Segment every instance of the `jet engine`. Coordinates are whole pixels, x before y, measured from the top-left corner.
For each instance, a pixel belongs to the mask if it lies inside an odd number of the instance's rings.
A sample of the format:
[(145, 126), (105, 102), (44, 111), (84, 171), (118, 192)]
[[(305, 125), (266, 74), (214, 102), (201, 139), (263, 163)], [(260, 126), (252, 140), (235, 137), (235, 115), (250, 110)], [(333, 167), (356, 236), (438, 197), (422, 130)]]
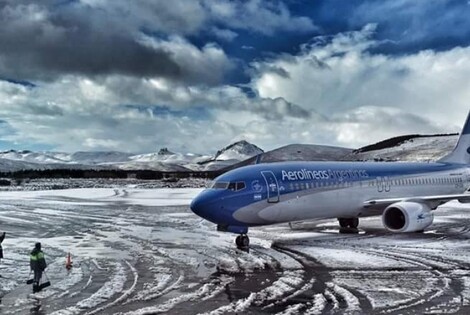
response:
[(387, 207), (383, 213), (382, 220), (384, 227), (390, 231), (395, 232), (415, 232), (424, 230), (427, 227), (433, 223), (433, 215), (430, 208), (425, 204), (419, 203), (417, 202), (405, 201), (395, 203)]

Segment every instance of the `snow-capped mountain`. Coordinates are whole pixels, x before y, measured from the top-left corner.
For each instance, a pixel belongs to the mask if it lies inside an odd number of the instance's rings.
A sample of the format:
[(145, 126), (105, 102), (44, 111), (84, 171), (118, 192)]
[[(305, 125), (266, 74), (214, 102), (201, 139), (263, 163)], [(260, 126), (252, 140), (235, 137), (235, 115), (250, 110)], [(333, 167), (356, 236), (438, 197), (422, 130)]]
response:
[(211, 158), (211, 156), (200, 155), (191, 153), (181, 154), (183, 153), (174, 153), (170, 151), (166, 148), (162, 148), (158, 153), (151, 153), (138, 155), (134, 155), (129, 158), (131, 161), (142, 162), (150, 162), (157, 161), (165, 163), (176, 164), (183, 164), (203, 162)]
[(66, 169), (93, 169), (97, 170), (112, 169), (113, 167), (105, 165), (91, 165), (72, 163), (67, 163), (63, 162), (59, 163), (36, 163), (19, 160), (12, 160), (8, 159), (0, 158), (0, 172), (6, 172), (4, 173), (26, 170), (39, 170)]
[(108, 164), (111, 163), (116, 163), (130, 161), (132, 154), (120, 152), (113, 151), (105, 152), (107, 151), (99, 152), (93, 152), (79, 151), (71, 154), (68, 160), (69, 162), (74, 163), (90, 165), (98, 165), (104, 163)]
[(212, 159), (212, 157), (208, 155), (202, 155), (190, 153), (182, 154), (184, 153), (174, 153), (163, 147), (158, 153), (152, 153), (130, 156), (129, 161), (115, 165), (120, 169), (129, 170), (146, 169), (164, 171), (181, 171), (202, 170), (203, 168), (200, 164)]
[(57, 152), (34, 152), (26, 150), (20, 151), (10, 150), (8, 151), (0, 152), (0, 159), (19, 161), (34, 163), (66, 163), (70, 161), (70, 154)]
[(448, 135), (414, 135), (392, 138), (354, 151), (344, 158), (348, 160), (403, 161), (411, 162), (420, 161), (425, 162), (438, 160), (440, 158), (451, 152), (455, 146), (458, 139), (458, 134), (452, 134)]
[(95, 169), (111, 168), (127, 170), (151, 170), (171, 172), (218, 170), (241, 161), (263, 151), (259, 148), (245, 141), (241, 141), (233, 144), (217, 152), (215, 156), (195, 154), (191, 153), (174, 153), (166, 148), (162, 148), (157, 152), (137, 155), (129, 153), (119, 152), (77, 152), (73, 153), (55, 152), (46, 152), (18, 151), (12, 150), (0, 152), (0, 171), (6, 172), (30, 169), (40, 170), (55, 169), (84, 169), (88, 168)]
[(264, 151), (255, 145), (248, 142), (244, 140), (234, 143), (222, 149), (217, 152), (214, 159), (220, 161), (235, 160), (242, 161), (259, 154), (264, 153)]
[(104, 163), (129, 161), (132, 154), (127, 153), (109, 151), (99, 152), (85, 152), (87, 151), (73, 153), (55, 152), (42, 151), (38, 152), (26, 151), (28, 150), (20, 151), (10, 150), (8, 151), (0, 152), (0, 158), (4, 159), (41, 164), (53, 164), (57, 163), (72, 164), (83, 164), (90, 165)]
[(395, 161), (429, 161), (436, 160), (450, 152), (458, 139), (458, 135), (435, 135), (431, 136), (409, 135), (388, 139), (372, 145), (355, 150), (346, 148), (318, 145), (296, 144), (288, 145), (271, 151), (265, 152), (257, 146), (245, 141), (239, 141), (220, 150), (213, 156), (188, 153), (176, 153), (164, 148), (157, 152), (137, 155), (120, 152), (80, 152), (72, 153), (56, 152), (8, 151), (0, 152), (0, 172), (8, 172), (22, 170), (75, 169), (111, 169), (134, 170), (151, 170), (171, 172), (200, 171), (209, 171), (242, 166), (261, 162), (266, 163), (291, 160), (306, 161), (323, 161), (327, 160), (350, 161), (365, 160), (372, 161), (376, 160)]
[(260, 148), (244, 140), (234, 143), (218, 151), (217, 152), (214, 157), (202, 162), (198, 162), (199, 166), (192, 170), (198, 170), (211, 171), (223, 169), (231, 166), (236, 165), (242, 161), (255, 157), (265, 152)]

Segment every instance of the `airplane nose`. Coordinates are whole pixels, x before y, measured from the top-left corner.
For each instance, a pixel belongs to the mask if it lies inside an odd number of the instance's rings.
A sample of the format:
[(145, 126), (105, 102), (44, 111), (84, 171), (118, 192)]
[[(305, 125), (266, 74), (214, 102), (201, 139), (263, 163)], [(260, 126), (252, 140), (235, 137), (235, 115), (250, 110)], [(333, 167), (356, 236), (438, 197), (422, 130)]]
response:
[(218, 205), (217, 201), (217, 197), (212, 193), (207, 191), (203, 191), (197, 196), (193, 200), (190, 205), (190, 209), (197, 215), (203, 218), (212, 222), (217, 223), (220, 219), (221, 212)]
[(237, 221), (233, 216), (234, 208), (227, 207), (226, 204), (228, 203), (225, 195), (223, 195), (223, 191), (211, 190), (204, 190), (197, 196), (193, 199), (190, 205), (190, 209), (197, 215), (213, 223), (220, 225), (228, 225), (239, 226), (244, 225)]
[(206, 219), (207, 219), (210, 214), (210, 200), (205, 192), (203, 192), (196, 196), (192, 201), (190, 205), (190, 209), (197, 215)]
[(192, 201), (190, 205), (190, 208), (196, 215), (201, 216), (202, 211), (203, 207), (203, 203), (204, 203), (200, 197), (200, 195), (197, 195)]

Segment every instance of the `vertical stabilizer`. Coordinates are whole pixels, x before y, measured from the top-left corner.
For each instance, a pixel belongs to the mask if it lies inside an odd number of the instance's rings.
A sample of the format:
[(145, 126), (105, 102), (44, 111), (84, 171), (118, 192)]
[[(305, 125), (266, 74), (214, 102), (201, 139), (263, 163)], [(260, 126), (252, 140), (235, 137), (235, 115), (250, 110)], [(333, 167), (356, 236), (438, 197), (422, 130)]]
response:
[(470, 164), (470, 112), (466, 120), (458, 141), (456, 146), (452, 152), (448, 155), (439, 160), (438, 162), (449, 163)]

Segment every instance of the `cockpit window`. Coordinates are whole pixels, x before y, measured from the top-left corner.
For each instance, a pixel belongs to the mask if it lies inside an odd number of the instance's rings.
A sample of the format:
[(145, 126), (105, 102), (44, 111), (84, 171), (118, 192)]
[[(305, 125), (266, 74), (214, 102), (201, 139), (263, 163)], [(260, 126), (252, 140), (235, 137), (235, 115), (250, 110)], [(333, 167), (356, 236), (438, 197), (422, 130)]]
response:
[(245, 182), (213, 182), (210, 188), (215, 189), (228, 189), (234, 191), (239, 191), (245, 188), (246, 187)]
[(227, 189), (229, 185), (229, 182), (213, 182), (211, 186), (210, 187), (210, 188), (215, 189)]
[(236, 185), (236, 191), (238, 191), (244, 189), (246, 185), (245, 186), (245, 182), (237, 182)]
[(245, 188), (246, 186), (244, 182), (231, 182), (228, 187), (228, 189), (232, 190), (233, 191), (239, 191)]

